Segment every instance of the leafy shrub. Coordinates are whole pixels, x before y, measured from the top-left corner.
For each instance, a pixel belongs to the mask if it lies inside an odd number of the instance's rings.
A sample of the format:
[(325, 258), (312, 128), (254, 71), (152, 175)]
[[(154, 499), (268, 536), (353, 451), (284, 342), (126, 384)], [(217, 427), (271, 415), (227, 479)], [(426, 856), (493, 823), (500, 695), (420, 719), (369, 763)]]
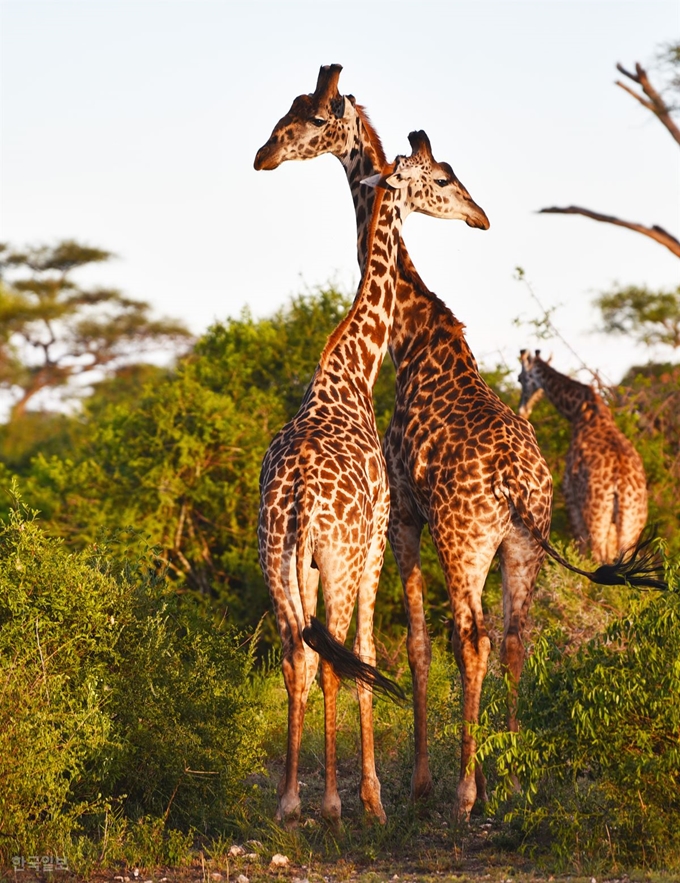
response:
[[(495, 704), (488, 709), (479, 756), (494, 756), (500, 781), (495, 800), (512, 799), (513, 805), (505, 819), (519, 821), (531, 844), (546, 846), (566, 863), (615, 866), (638, 865), (679, 867), (680, 863), (680, 593), (676, 568), (668, 566), (669, 591), (631, 597), (627, 612), (613, 619), (602, 632), (573, 648), (563, 627), (547, 628), (536, 640), (533, 654), (527, 661), (520, 686), (519, 712), (522, 726), (518, 734), (490, 731)], [(519, 779), (523, 791), (514, 795), (515, 776)]]
[(251, 653), (231, 628), (199, 617), (191, 602), (174, 599), (149, 556), (129, 562), (111, 557), (105, 548), (95, 546), (69, 554), (59, 541), (46, 537), (35, 519), (16, 498), (7, 522), (0, 522), (0, 833), (0, 861), (14, 854), (83, 854), (78, 835), (97, 836), (101, 824), (117, 818), (119, 831), (141, 819), (144, 830), (164, 830), (176, 849), (177, 837), (168, 832), (224, 830), (248, 792), (247, 775), (260, 767), (262, 716), (250, 688)]

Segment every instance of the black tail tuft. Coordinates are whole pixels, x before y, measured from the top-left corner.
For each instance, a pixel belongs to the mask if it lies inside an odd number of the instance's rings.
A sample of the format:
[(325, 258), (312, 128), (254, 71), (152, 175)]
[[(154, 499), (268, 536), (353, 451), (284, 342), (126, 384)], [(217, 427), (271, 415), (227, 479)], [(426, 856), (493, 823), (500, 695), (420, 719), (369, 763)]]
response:
[(635, 587), (641, 587), (663, 589), (668, 589), (664, 576), (663, 561), (657, 552), (650, 546), (655, 538), (651, 529), (642, 533), (635, 545), (618, 557), (612, 564), (600, 566), (593, 575), (593, 581), (605, 585), (629, 585)]
[(318, 653), (322, 658), (331, 664), (336, 674), (340, 677), (357, 681), (373, 688), (374, 691), (382, 694), (396, 701), (401, 701), (405, 700), (405, 694), (398, 684), (378, 672), (376, 668), (364, 662), (354, 653), (333, 637), (326, 627), (316, 617), (311, 617), (310, 625), (303, 630), (302, 636), (305, 643)]

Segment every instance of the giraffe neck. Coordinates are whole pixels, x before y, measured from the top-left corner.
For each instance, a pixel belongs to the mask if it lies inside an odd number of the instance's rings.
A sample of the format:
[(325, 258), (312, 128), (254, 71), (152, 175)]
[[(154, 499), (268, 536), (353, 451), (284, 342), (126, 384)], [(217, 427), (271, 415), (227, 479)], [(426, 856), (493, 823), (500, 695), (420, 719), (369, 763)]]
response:
[(354, 127), (348, 140), (348, 145), (342, 153), (338, 155), (346, 174), (354, 204), (357, 230), (357, 251), (360, 268), (363, 273), (368, 252), (368, 233), (371, 222), (374, 198), (376, 191), (372, 188), (361, 185), (362, 179), (381, 171), (387, 161), (379, 138), (362, 107), (355, 105)]
[[(376, 191), (372, 188), (360, 185), (363, 178), (381, 171), (386, 160), (380, 139), (363, 108), (355, 104), (354, 128), (344, 152), (336, 154), (343, 165), (350, 188), (355, 210), (357, 233), (357, 251), (360, 268), (363, 273), (368, 252), (368, 235)], [(397, 369), (418, 344), (421, 335), (415, 336), (418, 329), (434, 327), (436, 315), (444, 305), (425, 286), (415, 268), (404, 244), (400, 238), (398, 248), (396, 293), (393, 321), (388, 343), (391, 357)], [(462, 331), (462, 327), (447, 310), (454, 324)]]
[(537, 359), (534, 364), (534, 370), (536, 370), (546, 397), (561, 414), (571, 422), (576, 422), (588, 412), (599, 409), (599, 396), (588, 386), (570, 378), (552, 368), (548, 363)]
[(330, 336), (320, 359), (320, 371), (351, 376), (355, 386), (359, 385), (370, 395), (386, 352), (393, 319), (395, 278), (398, 246), (403, 210), (398, 201), (398, 193), (380, 188), (375, 191), (371, 221), (367, 231), (367, 256), (360, 286), (349, 313)]

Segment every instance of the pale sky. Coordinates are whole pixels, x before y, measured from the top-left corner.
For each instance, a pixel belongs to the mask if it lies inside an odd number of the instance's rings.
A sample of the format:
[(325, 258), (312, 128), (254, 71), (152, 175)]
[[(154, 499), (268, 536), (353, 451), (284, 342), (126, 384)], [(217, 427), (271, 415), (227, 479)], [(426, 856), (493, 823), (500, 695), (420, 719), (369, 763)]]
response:
[(501, 361), (518, 370), (519, 348), (540, 346), (560, 371), (572, 372), (580, 363), (560, 342), (538, 342), (530, 327), (513, 325), (540, 315), (526, 286), (514, 280), (514, 267), (521, 265), (536, 294), (580, 358), (611, 381), (618, 381), (630, 363), (648, 360), (626, 340), (592, 333), (597, 317), (592, 298), (616, 282), (674, 289), (679, 283), (680, 262), (662, 246), (639, 234), (579, 217), (535, 214), (540, 207), (574, 204), (680, 234), (680, 151), (662, 125), (615, 84), (617, 61), (632, 70), (637, 60), (648, 68), (655, 84), (663, 81), (653, 67), (659, 46), (680, 39), (680, 4), (675, 0), (504, 0), (352, 2), (227, 2), (223, 0), (2, 0), (1, 239), (19, 247), (70, 238), (115, 252), (119, 258), (73, 278), (122, 289), (127, 295), (152, 302), (157, 314), (183, 318), (196, 334), (249, 306), (257, 317), (273, 313), (294, 294), (332, 281), (353, 294), (359, 281), (352, 205), (342, 168), (334, 157), (285, 164), (275, 172), (254, 172), (253, 157), (297, 94), (313, 91), (320, 64), (342, 63), (340, 88), (365, 106), (382, 139), (388, 158), (409, 151), (407, 132), (424, 128), (438, 159), (448, 161), (491, 220), (489, 232), (470, 229), (462, 223), (411, 215), (403, 234), (420, 275), (466, 325), (468, 340), (481, 365), (492, 367)]

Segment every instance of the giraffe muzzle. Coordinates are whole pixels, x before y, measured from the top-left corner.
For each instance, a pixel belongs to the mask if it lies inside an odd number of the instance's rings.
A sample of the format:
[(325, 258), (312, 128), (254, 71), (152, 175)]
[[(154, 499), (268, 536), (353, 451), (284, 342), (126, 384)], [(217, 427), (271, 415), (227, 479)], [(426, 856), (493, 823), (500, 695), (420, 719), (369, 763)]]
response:
[(469, 216), (465, 220), (467, 225), (473, 228), (488, 230), (490, 226), (490, 223), (486, 214), (483, 209), (474, 203), (474, 207)]
[(269, 141), (258, 150), (254, 162), (254, 168), (257, 170), (273, 170), (279, 167), (281, 161), (276, 154), (276, 150), (278, 142)]

